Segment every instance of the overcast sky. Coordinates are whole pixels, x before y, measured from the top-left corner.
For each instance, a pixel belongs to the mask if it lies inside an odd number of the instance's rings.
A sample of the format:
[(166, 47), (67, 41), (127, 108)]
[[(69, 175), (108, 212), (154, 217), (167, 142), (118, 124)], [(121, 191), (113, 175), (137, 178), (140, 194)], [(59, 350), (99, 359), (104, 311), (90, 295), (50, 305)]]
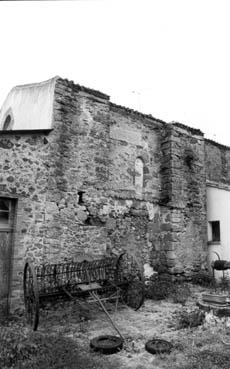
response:
[(0, 72), (0, 106), (10, 89), (15, 85), (42, 81), (58, 75), (88, 87), (99, 90), (110, 95), (113, 102), (130, 107), (169, 122), (176, 121), (201, 129), (207, 137), (230, 146), (230, 0), (122, 0), (83, 0), (81, 1), (36, 1), (0, 2), (0, 37), (1, 41)]

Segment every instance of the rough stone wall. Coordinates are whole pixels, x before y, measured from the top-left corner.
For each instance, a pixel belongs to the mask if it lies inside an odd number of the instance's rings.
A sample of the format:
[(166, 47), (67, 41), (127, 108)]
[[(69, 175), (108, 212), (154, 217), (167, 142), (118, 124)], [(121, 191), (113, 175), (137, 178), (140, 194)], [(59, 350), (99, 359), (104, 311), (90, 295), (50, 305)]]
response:
[(164, 154), (164, 160), (162, 163), (162, 200), (168, 210), (170, 210), (167, 215), (169, 232), (164, 237), (163, 241), (164, 245), (162, 249), (164, 249), (166, 254), (167, 264), (171, 272), (189, 274), (196, 271), (205, 264), (207, 254), (206, 243), (206, 178), (205, 167), (204, 144), (203, 136), (200, 131), (192, 130), (187, 127), (178, 124), (172, 124), (167, 127), (165, 138), (162, 142), (162, 147)]
[[(50, 171), (46, 207), (46, 219), (47, 235), (46, 239), (47, 251), (47, 259), (51, 261), (57, 261), (63, 258), (75, 258), (80, 253), (90, 251), (101, 254), (105, 251), (106, 243), (102, 221), (96, 216), (97, 209), (103, 206), (103, 191), (108, 175), (105, 159), (108, 155), (107, 133), (108, 127), (96, 117), (108, 113), (107, 100), (89, 96), (85, 93), (74, 89), (67, 81), (59, 80), (56, 85), (55, 92), (54, 115), (54, 122), (55, 126), (50, 144)], [(82, 195), (78, 195), (81, 190)]]
[[(48, 134), (5, 134), (0, 137), (0, 196), (17, 197), (17, 220), (15, 228), (14, 256), (12, 290), (12, 300), (17, 299), (22, 291), (22, 272), (26, 256), (37, 263), (46, 261), (57, 262), (66, 258), (78, 259), (84, 252), (99, 256), (129, 249), (142, 263), (147, 262), (156, 267), (167, 267), (172, 272), (191, 272), (203, 263), (205, 252), (206, 227), (204, 145), (203, 136), (186, 128), (167, 124), (153, 118), (110, 103), (108, 96), (82, 87), (62, 79), (56, 79), (53, 112), (53, 130)], [(143, 189), (136, 188), (135, 179), (138, 174), (135, 169), (135, 162), (139, 158), (143, 164)]]
[(17, 299), (22, 287), (22, 270), (26, 256), (35, 256), (39, 260), (43, 260), (44, 250), (44, 227), (45, 207), (47, 187), (49, 174), (47, 156), (49, 151), (48, 146), (48, 138), (44, 135), (31, 134), (15, 135), (3, 133), (0, 138), (0, 195), (17, 199), (16, 202), (16, 212), (13, 257), (12, 294), (12, 300)]
[(223, 184), (230, 185), (230, 148), (223, 145), (217, 143), (211, 140), (205, 139), (205, 163), (207, 175), (207, 180), (217, 183), (221, 183)]
[[(55, 131), (50, 142), (50, 182), (48, 188), (46, 208), (47, 246), (49, 260), (66, 257), (76, 258), (83, 252), (94, 253), (98, 255), (128, 249), (143, 261), (150, 261), (150, 257), (153, 247), (153, 242), (159, 243), (159, 226), (157, 232), (149, 238), (149, 229), (153, 223), (159, 222), (160, 172), (162, 123), (127, 110), (110, 103), (106, 97), (91, 95), (74, 87), (67, 81), (60, 80), (56, 84), (54, 112)], [(134, 180), (135, 176), (135, 158), (142, 158), (144, 165), (144, 177), (142, 194), (136, 191)]]
[[(111, 114), (110, 137), (110, 156), (112, 164), (110, 172), (109, 191), (110, 196), (120, 205), (124, 203), (128, 204), (124, 213), (118, 214), (113, 212), (109, 214), (109, 218), (116, 221), (116, 226), (113, 231), (110, 231), (110, 237), (112, 246), (120, 249), (128, 249), (134, 253), (142, 262), (148, 262), (152, 263), (153, 250), (159, 246), (155, 245), (158, 241), (160, 229), (158, 222), (160, 215), (159, 199), (160, 197), (160, 164), (162, 155), (161, 150), (161, 136), (164, 125), (159, 122), (155, 122), (151, 119), (146, 118), (111, 104), (110, 109)], [(140, 193), (135, 187), (135, 159), (140, 158), (143, 162), (143, 187)]]

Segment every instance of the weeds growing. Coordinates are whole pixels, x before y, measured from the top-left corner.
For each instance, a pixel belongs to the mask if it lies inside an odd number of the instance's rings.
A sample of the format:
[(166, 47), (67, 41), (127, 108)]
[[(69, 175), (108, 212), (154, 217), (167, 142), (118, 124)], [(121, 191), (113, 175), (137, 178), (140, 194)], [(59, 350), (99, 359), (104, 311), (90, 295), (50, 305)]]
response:
[(179, 281), (173, 282), (170, 276), (166, 274), (164, 275), (156, 275), (151, 278), (146, 288), (146, 297), (155, 300), (162, 300), (167, 298), (171, 298), (174, 303), (178, 303), (185, 304), (191, 293), (190, 289), (186, 283), (180, 282)]
[(176, 324), (176, 329), (193, 328), (203, 324), (204, 322), (205, 316), (205, 312), (197, 308), (191, 311), (189, 311), (185, 309), (181, 310), (175, 314)]
[(1, 327), (0, 334), (0, 368), (5, 369), (9, 368), (16, 369), (30, 368), (31, 369), (62, 369), (66, 368), (71, 369), (95, 369), (99, 368), (104, 369), (114, 369), (119, 366), (108, 363), (108, 359), (94, 355), (89, 355), (89, 348), (79, 347), (72, 339), (64, 337), (62, 334), (44, 334), (37, 332), (32, 332), (25, 328), (14, 325), (10, 327)]

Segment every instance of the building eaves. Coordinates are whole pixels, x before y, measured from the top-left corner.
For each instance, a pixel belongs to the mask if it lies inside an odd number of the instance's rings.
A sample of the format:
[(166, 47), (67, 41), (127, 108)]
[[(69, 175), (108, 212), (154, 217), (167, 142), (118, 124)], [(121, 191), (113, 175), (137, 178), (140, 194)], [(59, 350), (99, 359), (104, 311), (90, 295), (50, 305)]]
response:
[(199, 135), (204, 136), (204, 133), (199, 129), (193, 128), (184, 124), (177, 122), (173, 122), (175, 121), (171, 122), (172, 125), (182, 129), (184, 129), (194, 135)]
[(209, 143), (221, 149), (228, 150), (230, 150), (230, 147), (219, 143), (213, 140), (209, 139), (206, 139), (205, 137), (205, 142)]
[(97, 90), (92, 89), (78, 84), (76, 84), (71, 80), (59, 78), (63, 81), (61, 82), (63, 82), (74, 91), (78, 92), (81, 91), (90, 94), (99, 98), (104, 99), (109, 101), (110, 97), (110, 96), (101, 92)]
[(164, 124), (168, 124), (164, 121), (154, 117), (150, 114), (145, 114), (130, 108), (128, 108), (124, 106), (118, 105), (114, 103), (110, 102), (109, 105), (113, 108), (118, 109), (116, 110), (121, 110), (125, 111), (128, 115), (134, 115), (145, 119), (149, 119), (155, 122), (156, 122), (166, 125)]
[(37, 134), (37, 135), (41, 134), (42, 135), (48, 135), (54, 129), (25, 129), (15, 130), (11, 129), (13, 130), (0, 130), (0, 136), (5, 135), (23, 135), (21, 134), (28, 135)]

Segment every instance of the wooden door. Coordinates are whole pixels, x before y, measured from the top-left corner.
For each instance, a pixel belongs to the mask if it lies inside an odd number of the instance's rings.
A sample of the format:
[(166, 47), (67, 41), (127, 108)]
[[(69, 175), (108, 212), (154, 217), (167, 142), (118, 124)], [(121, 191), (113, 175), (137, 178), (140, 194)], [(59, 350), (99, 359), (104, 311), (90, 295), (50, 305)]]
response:
[(14, 203), (12, 200), (5, 198), (0, 198), (0, 318), (8, 314), (9, 310), (9, 301), (10, 285), (11, 273), (12, 243), (13, 230), (14, 214)]

